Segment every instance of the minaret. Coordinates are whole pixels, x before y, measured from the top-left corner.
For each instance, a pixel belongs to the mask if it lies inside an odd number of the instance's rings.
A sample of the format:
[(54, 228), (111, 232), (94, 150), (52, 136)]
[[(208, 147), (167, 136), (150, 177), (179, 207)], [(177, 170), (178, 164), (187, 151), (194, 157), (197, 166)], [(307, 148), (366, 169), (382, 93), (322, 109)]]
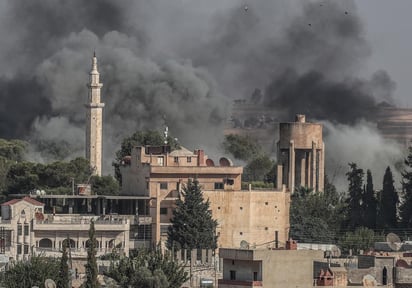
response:
[(93, 170), (93, 174), (96, 175), (101, 176), (102, 168), (102, 115), (104, 103), (101, 103), (101, 87), (104, 85), (99, 82), (99, 73), (97, 69), (97, 60), (95, 52), (92, 59), (92, 68), (89, 74), (89, 83), (87, 84), (88, 90), (88, 103), (85, 105), (87, 110), (86, 115), (87, 126), (86, 127), (86, 159), (88, 159)]

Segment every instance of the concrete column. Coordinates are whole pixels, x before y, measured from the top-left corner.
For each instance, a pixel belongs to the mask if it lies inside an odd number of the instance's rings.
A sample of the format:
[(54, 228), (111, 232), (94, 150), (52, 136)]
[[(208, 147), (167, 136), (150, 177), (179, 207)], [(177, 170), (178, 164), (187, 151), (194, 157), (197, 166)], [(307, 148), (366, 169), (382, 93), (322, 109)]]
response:
[(294, 193), (295, 183), (295, 149), (294, 142), (295, 141), (291, 140), (289, 146), (289, 172), (288, 170), (289, 176), (289, 183), (288, 187), (291, 193)]
[(278, 189), (282, 189), (283, 181), (283, 165), (277, 165), (277, 177), (276, 182), (277, 180), (276, 187)]
[(300, 185), (303, 187), (307, 186), (306, 185), (306, 158), (305, 160), (306, 154), (304, 151), (302, 156), (301, 154), (300, 165)]
[(311, 187), (312, 179), (311, 169), (311, 165), (312, 161), (311, 152), (307, 152), (306, 159), (306, 187)]
[(325, 144), (323, 143), (322, 142), (321, 146), (319, 162), (319, 181), (318, 179), (319, 187), (319, 191), (324, 191), (324, 179), (325, 175), (324, 172), (325, 166), (324, 168), (325, 152)]
[(201, 258), (201, 263), (205, 263), (207, 262), (207, 258), (206, 251), (205, 249), (202, 249), (201, 254), (202, 260)]
[(315, 141), (312, 141), (312, 157), (311, 170), (312, 178), (311, 189), (312, 187), (315, 191), (316, 189), (316, 145)]

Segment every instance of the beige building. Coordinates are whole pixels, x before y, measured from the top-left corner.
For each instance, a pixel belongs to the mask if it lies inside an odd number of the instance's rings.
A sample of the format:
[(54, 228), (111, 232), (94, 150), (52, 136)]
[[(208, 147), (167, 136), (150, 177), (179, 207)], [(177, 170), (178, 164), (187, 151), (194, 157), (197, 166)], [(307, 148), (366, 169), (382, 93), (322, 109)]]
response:
[(104, 103), (101, 103), (101, 87), (104, 85), (100, 83), (99, 74), (97, 67), (97, 59), (95, 53), (92, 59), (92, 69), (89, 74), (89, 83), (87, 84), (88, 90), (88, 103), (85, 105), (87, 110), (86, 115), (86, 159), (88, 159), (95, 175), (101, 176), (102, 170), (102, 118)]
[(314, 189), (316, 191), (324, 191), (324, 173), (325, 147), (322, 134), (322, 125), (317, 123), (307, 123), (305, 119), (305, 115), (296, 115), (295, 122), (279, 124), (279, 140), (277, 150), (278, 167), (277, 172), (277, 187), (284, 185), (293, 193), (296, 187), (305, 187)]
[(97, 247), (97, 256), (111, 253), (115, 248), (117, 252), (128, 255), (129, 249), (129, 231), (130, 223), (128, 217), (118, 216), (99, 216), (75, 214), (46, 214), (44, 208), (45, 204), (30, 197), (25, 197), (21, 199), (16, 199), (6, 202), (1, 205), (1, 209), (2, 215), (0, 223), (1, 252), (9, 258), (17, 260), (27, 259), (29, 255), (42, 253), (43, 255), (60, 257), (63, 243), (69, 237), (71, 257), (75, 259), (86, 259), (89, 235), (88, 237), (88, 232), (92, 219), (95, 224)]
[(147, 214), (151, 220), (151, 225), (144, 231), (150, 231), (152, 244), (156, 244), (166, 239), (167, 233), (175, 202), (183, 186), (191, 178), (197, 178), (201, 185), (204, 198), (209, 200), (213, 218), (218, 221), (217, 233), (219, 247), (239, 247), (243, 245), (257, 246), (274, 245), (284, 245), (288, 237), (289, 227), (289, 216), (290, 194), (283, 185), (280, 189), (253, 190), (253, 186), (243, 190), (241, 186), (241, 175), (244, 169), (239, 166), (233, 166), (229, 159), (222, 157), (216, 163), (206, 155), (203, 150), (190, 151), (184, 148), (172, 151), (169, 146), (151, 147), (134, 147), (131, 157), (126, 157), (121, 168), (122, 178), (122, 195), (146, 197), (151, 198), (146, 208), (147, 213), (139, 210), (138, 214)]
[(314, 261), (323, 259), (323, 251), (309, 250), (279, 250), (257, 249), (223, 249), (219, 250), (219, 257), (223, 259), (223, 279), (219, 280), (218, 288), (244, 288), (265, 287), (269, 288), (300, 287), (313, 287), (314, 281), (313, 270), (314, 272)]

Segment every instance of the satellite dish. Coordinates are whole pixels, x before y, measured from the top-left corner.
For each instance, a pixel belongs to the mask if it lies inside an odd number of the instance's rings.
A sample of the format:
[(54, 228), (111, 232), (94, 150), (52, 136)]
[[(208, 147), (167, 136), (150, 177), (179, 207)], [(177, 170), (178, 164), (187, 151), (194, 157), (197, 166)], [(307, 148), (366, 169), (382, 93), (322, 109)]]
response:
[(56, 283), (51, 279), (46, 279), (45, 282), (45, 288), (56, 288)]
[(397, 251), (401, 248), (402, 244), (400, 239), (399, 236), (394, 233), (390, 233), (386, 235), (386, 240), (388, 244), (388, 245), (392, 251)]
[(207, 159), (206, 162), (206, 166), (211, 167), (215, 166), (214, 161), (211, 159)]
[(243, 240), (240, 242), (240, 248), (243, 249), (249, 249), (249, 243), (247, 241)]
[(363, 276), (362, 283), (363, 283), (363, 287), (377, 287), (378, 285), (377, 281), (376, 281), (375, 277), (369, 274), (365, 274), (367, 275)]
[(220, 166), (227, 167), (233, 166), (233, 164), (231, 160), (227, 158), (223, 157), (221, 158), (220, 158), (219, 162)]

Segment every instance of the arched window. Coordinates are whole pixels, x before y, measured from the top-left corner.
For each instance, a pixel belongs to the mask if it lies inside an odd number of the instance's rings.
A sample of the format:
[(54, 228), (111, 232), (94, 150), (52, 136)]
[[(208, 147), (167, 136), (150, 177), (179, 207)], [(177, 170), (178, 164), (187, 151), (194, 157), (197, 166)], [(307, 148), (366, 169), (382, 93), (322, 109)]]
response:
[[(86, 243), (86, 248), (89, 248), (91, 242), (89, 241), (91, 240), (87, 240)], [(95, 248), (99, 248), (99, 243), (96, 239), (95, 242)]]
[(40, 248), (49, 248), (51, 249), (53, 245), (52, 241), (51, 240), (47, 238), (44, 238), (40, 240), (38, 245), (39, 245)]
[(108, 248), (113, 249), (111, 248), (115, 248), (115, 239), (112, 239), (109, 241)]
[(75, 241), (73, 239), (69, 239), (69, 245), (65, 244), (67, 243), (67, 239), (65, 239), (64, 241), (63, 239), (62, 245), (66, 245), (64, 244), (68, 245), (65, 247), (71, 248), (75, 248)]

